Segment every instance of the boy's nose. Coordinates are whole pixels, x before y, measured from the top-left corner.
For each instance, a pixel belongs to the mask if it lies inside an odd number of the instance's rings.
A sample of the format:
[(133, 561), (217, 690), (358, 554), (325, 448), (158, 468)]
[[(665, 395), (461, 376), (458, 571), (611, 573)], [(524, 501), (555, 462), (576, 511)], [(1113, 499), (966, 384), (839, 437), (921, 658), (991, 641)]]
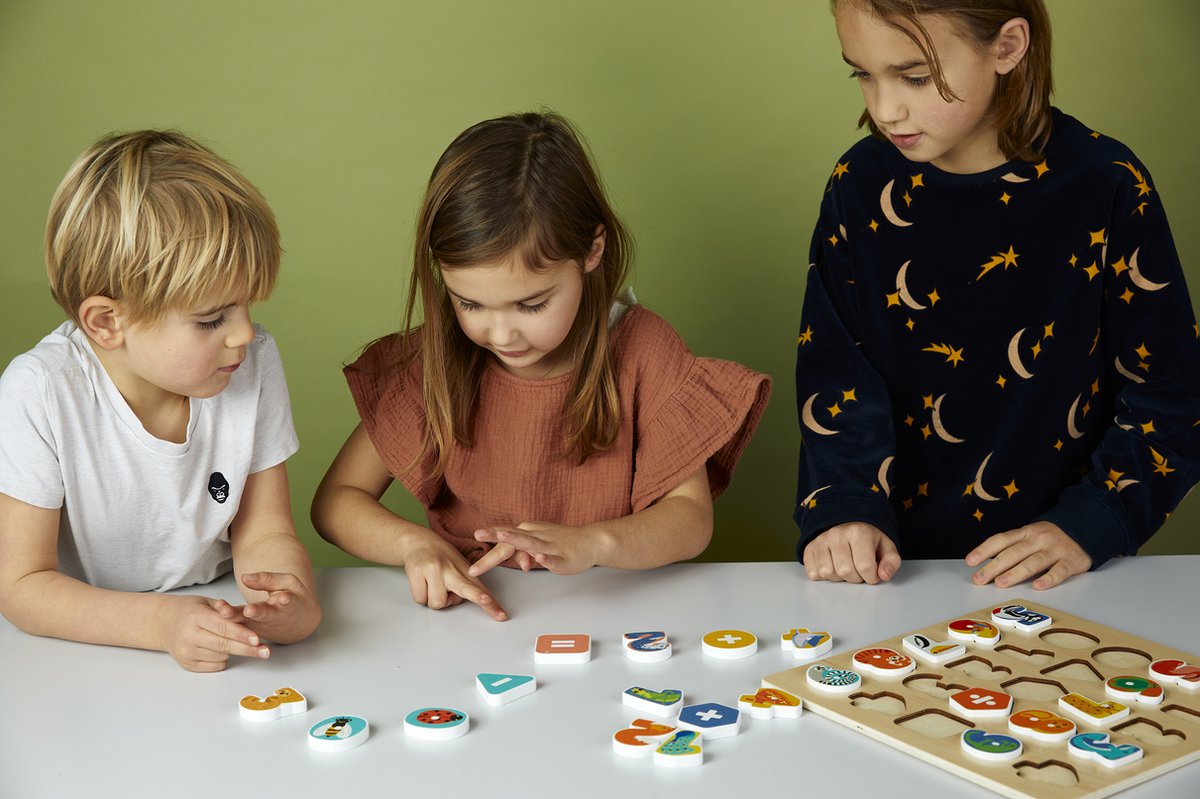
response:
[(228, 333), (226, 339), (226, 347), (235, 348), (247, 346), (253, 340), (255, 333), (252, 321), (247, 306), (238, 306), (230, 310), (231, 318), (229, 322)]

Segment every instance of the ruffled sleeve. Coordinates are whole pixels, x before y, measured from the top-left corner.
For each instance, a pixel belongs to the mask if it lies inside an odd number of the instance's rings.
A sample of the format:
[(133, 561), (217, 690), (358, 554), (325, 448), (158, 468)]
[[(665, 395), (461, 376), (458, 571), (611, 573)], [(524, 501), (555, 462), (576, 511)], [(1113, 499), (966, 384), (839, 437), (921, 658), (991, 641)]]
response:
[(631, 367), (636, 371), (637, 387), (634, 393), (637, 440), (631, 501), (634, 513), (642, 510), (674, 488), (702, 464), (706, 464), (711, 493), (715, 499), (729, 486), (737, 462), (756, 429), (769, 398), (770, 378), (731, 361), (695, 357), (665, 320), (639, 307), (621, 323), (617, 344), (626, 354), (620, 358), (622, 372)]
[[(343, 371), (360, 417), (381, 459), (395, 478), (427, 509), (434, 503), (442, 489), (442, 480), (427, 478), (432, 471), (433, 457), (428, 455), (414, 467), (414, 461), (421, 451), (425, 425), (421, 386), (421, 365), (419, 359), (413, 361), (405, 371), (402, 334), (393, 334), (370, 344), (356, 361), (345, 367)], [(419, 339), (414, 337), (413, 346), (419, 347)]]

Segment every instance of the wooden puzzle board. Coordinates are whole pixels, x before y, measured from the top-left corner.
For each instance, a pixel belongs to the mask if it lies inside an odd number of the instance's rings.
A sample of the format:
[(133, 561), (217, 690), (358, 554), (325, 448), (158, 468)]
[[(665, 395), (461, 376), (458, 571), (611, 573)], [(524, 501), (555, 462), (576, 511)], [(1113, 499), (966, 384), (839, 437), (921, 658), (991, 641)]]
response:
[[(1165, 700), (1157, 706), (1116, 699), (1131, 708), (1130, 716), (1107, 727), (1098, 727), (1060, 709), (1057, 700), (1061, 694), (1074, 691), (1101, 703), (1113, 699), (1105, 694), (1104, 681), (1119, 675), (1148, 676), (1149, 662), (1172, 657), (1196, 665), (1200, 658), (1036, 603), (1015, 599), (1003, 604), (1020, 605), (1053, 617), (1049, 628), (1033, 632), (1000, 627), (1001, 639), (993, 648), (965, 642), (966, 653), (934, 667), (901, 646), (903, 637), (916, 633), (937, 641), (948, 641), (947, 623), (965, 617), (990, 622), (992, 606), (963, 614), (860, 648), (887, 647), (912, 657), (918, 665), (910, 674), (888, 678), (874, 676), (852, 663), (855, 648), (764, 677), (764, 684), (800, 695), (807, 709), (1006, 796), (1022, 799), (1099, 799), (1200, 759), (1200, 691), (1156, 680), (1165, 688)], [(967, 719), (949, 709), (948, 696), (969, 687), (988, 688), (1014, 694), (1013, 713), (1038, 708), (1072, 719), (1080, 732), (1106, 731), (1114, 744), (1133, 744), (1144, 749), (1144, 759), (1116, 769), (1068, 755), (1067, 742), (1041, 743), (1020, 734), (1024, 752), (1013, 761), (993, 763), (975, 759), (961, 750), (960, 736), (968, 727), (1011, 736), (1007, 719)], [(863, 683), (849, 694), (829, 694), (808, 686), (805, 673), (815, 663), (857, 671)], [(916, 731), (914, 727), (929, 727), (929, 732)]]

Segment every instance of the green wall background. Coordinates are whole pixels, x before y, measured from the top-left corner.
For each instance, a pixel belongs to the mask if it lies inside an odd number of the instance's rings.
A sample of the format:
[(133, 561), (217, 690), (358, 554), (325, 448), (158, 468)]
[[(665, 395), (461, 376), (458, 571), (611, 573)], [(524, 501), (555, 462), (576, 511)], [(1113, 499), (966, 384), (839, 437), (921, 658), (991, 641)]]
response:
[[(704, 560), (790, 560), (795, 536), (791, 514), (798, 435), (791, 373), (808, 243), (823, 184), (837, 158), (856, 138), (861, 99), (844, 66), (826, 0), (586, 0), (455, 0), (451, 2), (229, 0), (137, 2), (132, 0), (0, 0), (0, 364), (30, 347), (64, 318), (46, 290), (40, 241), (49, 198), (73, 157), (104, 132), (145, 127), (178, 127), (208, 142), (260, 187), (277, 213), (286, 253), (280, 288), (254, 315), (281, 341), (302, 449), (289, 463), (296, 524), (319, 566), (356, 562), (317, 538), (307, 518), (315, 485), (357, 419), (338, 369), (361, 344), (398, 327), (416, 206), (434, 160), (457, 133), (477, 120), (545, 105), (572, 117), (588, 138), (614, 202), (639, 242), (635, 289), (645, 304), (670, 319), (695, 353), (738, 360), (775, 378), (774, 396), (731, 489), (717, 505), (717, 532)], [(1200, 10), (1194, 0), (1048, 0), (1055, 24), (1057, 103), (1086, 123), (1129, 144), (1148, 165), (1168, 208), (1194, 293), (1200, 289), (1200, 204), (1197, 93), (1200, 53), (1194, 45)], [(1143, 552), (1199, 552), (1200, 499), (1186, 501)], [(423, 520), (419, 507), (395, 487), (386, 498), (397, 511)]]

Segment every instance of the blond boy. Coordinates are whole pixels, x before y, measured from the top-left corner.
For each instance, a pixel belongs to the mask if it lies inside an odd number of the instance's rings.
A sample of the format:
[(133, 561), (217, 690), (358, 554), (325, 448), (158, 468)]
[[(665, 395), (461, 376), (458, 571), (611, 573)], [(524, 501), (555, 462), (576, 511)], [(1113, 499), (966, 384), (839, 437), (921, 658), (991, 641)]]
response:
[[(230, 656), (269, 657), (264, 640), (287, 644), (308, 636), (321, 620), (311, 566), (291, 519), (285, 461), (298, 448), (280, 356), (272, 337), (250, 321), (249, 305), (270, 296), (279, 268), (280, 248), (274, 216), (257, 190), (229, 164), (188, 137), (172, 132), (142, 131), (103, 139), (79, 156), (52, 199), (46, 234), (46, 260), (52, 295), (70, 318), (28, 352), (15, 358), (0, 378), (0, 613), (28, 633), (78, 641), (167, 651), (184, 669), (221, 671)], [(208, 582), (233, 569), (247, 603), (239, 606), (206, 597), (165, 594), (171, 589)]]

